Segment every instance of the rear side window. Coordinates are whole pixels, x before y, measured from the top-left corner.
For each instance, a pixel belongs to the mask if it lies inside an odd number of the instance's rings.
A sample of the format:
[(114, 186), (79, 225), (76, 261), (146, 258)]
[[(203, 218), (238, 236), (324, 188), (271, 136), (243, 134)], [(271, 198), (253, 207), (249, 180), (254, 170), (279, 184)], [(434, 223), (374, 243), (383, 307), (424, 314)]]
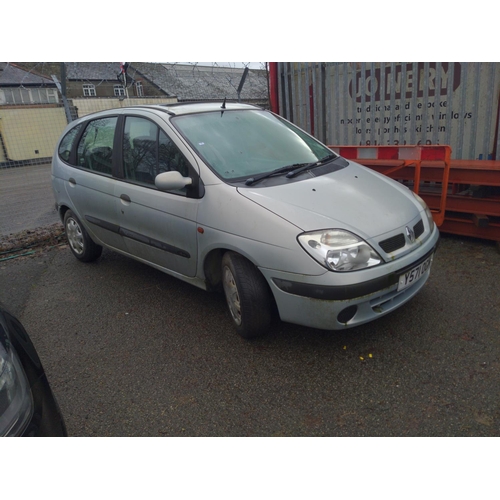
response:
[(72, 147), (74, 142), (80, 130), (81, 130), (82, 124), (80, 124), (73, 128), (65, 135), (61, 141), (58, 149), (58, 153), (61, 159), (69, 163)]
[(108, 175), (112, 175), (112, 166), (113, 146), (117, 117), (110, 117), (96, 120), (89, 122), (80, 140), (77, 150), (77, 166)]

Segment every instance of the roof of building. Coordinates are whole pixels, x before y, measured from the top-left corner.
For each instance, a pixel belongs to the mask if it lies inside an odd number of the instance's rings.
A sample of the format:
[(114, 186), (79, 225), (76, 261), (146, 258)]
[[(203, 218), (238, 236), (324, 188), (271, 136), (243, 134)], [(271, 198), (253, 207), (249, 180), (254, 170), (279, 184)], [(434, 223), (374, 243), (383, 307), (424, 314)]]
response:
[[(238, 99), (237, 90), (244, 72), (244, 68), (239, 68), (216, 66), (185, 65), (174, 63), (148, 63), (134, 62), (129, 65), (127, 75), (134, 80), (145, 78), (165, 92), (168, 96), (176, 96), (180, 100)], [(116, 62), (85, 63), (75, 62), (66, 63), (67, 78), (71, 80), (116, 81), (120, 70), (120, 63)], [(262, 70), (249, 69), (240, 96), (241, 100), (267, 100), (268, 93), (267, 86), (267, 73)]]
[(107, 81), (109, 80), (116, 81), (117, 77), (121, 70), (120, 68), (121, 62), (66, 62), (66, 75), (69, 80), (100, 80)]
[(31, 86), (35, 85), (40, 86), (55, 86), (55, 83), (50, 79), (31, 71), (30, 72), (26, 71), (11, 63), (5, 62), (0, 62), (0, 86), (20, 86), (22, 85)]
[[(136, 70), (151, 80), (170, 95), (176, 95), (179, 100), (236, 99), (238, 98), (237, 90), (244, 72), (244, 68), (172, 64), (132, 63), (132, 71), (128, 71), (133, 75), (133, 71)], [(242, 100), (266, 100), (268, 95), (267, 84), (267, 76), (265, 71), (250, 69), (245, 80), (240, 96)]]

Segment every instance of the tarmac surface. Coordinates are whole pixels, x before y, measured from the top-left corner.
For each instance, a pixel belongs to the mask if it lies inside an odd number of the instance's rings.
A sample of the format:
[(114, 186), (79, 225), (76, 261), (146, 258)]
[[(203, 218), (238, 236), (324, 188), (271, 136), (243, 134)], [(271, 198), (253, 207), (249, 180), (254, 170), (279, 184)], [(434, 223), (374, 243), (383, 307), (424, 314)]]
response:
[[(0, 243), (20, 250), (0, 256), (0, 301), (23, 322), (37, 349), (72, 436), (500, 436), (500, 252), (493, 242), (442, 235), (429, 280), (420, 293), (408, 304), (375, 322), (342, 332), (326, 332), (283, 323), (275, 316), (269, 336), (249, 342), (240, 338), (233, 330), (223, 295), (207, 293), (135, 261), (106, 250), (98, 261), (87, 265), (77, 261), (59, 235), (63, 230), (55, 211), (50, 182), (50, 165), (0, 169)], [(35, 240), (45, 239), (52, 235), (40, 248), (31, 246)]]
[(0, 236), (16, 233), (25, 230), (31, 230), (43, 226), (52, 224), (59, 221), (55, 206), (55, 201), (51, 186), (51, 164), (44, 164), (9, 168), (0, 168)]
[(395, 312), (372, 323), (342, 332), (320, 331), (283, 323), (275, 317), (269, 336), (251, 342), (243, 340), (233, 330), (223, 296), (207, 293), (137, 262), (106, 250), (98, 261), (87, 265), (77, 261), (66, 245), (38, 250), (32, 255), (0, 261), (0, 300), (21, 319), (35, 344), (65, 418), (70, 436), (500, 436), (500, 254), (492, 242), (443, 235), (427, 284), (417, 297)]

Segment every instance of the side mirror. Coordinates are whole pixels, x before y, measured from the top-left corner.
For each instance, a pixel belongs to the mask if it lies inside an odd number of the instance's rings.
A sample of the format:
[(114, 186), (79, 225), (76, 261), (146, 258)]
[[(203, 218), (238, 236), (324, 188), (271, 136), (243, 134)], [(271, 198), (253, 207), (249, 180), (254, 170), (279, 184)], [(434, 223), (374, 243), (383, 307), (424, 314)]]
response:
[(183, 177), (179, 171), (169, 171), (157, 175), (155, 179), (155, 184), (158, 189), (163, 190), (177, 190), (182, 189), (187, 186), (192, 184), (192, 179), (189, 177)]

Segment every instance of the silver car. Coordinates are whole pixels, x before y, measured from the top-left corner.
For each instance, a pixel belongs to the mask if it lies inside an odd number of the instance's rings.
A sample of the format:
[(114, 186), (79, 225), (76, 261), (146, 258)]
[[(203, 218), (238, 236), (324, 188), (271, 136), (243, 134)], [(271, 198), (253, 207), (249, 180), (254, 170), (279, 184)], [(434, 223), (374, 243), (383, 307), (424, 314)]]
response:
[(338, 155), (304, 131), (271, 112), (249, 105), (223, 102), (141, 106), (105, 111), (83, 117), (68, 125), (56, 147), (52, 165), (52, 182), (58, 210), (63, 221), (71, 250), (77, 259), (86, 262), (98, 259), (104, 246), (206, 290), (223, 290), (236, 331), (245, 339), (261, 335), (268, 330), (274, 301), (282, 321), (328, 330), (344, 329), (374, 320), (401, 306), (419, 292), (427, 280), (440, 234), (424, 201), (401, 184)]

